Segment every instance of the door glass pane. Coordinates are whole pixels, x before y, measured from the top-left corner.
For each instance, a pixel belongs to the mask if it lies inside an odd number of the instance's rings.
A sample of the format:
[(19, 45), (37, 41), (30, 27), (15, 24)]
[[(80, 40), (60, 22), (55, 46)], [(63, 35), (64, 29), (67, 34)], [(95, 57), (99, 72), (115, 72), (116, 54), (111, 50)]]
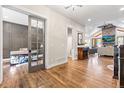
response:
[(38, 21), (38, 64), (43, 64), (44, 50), (44, 35), (43, 30), (44, 32), (44, 28), (43, 23), (44, 25), (43, 21), (39, 20)]
[(43, 22), (42, 21), (38, 21), (38, 42), (43, 43), (43, 29), (44, 31)]
[(32, 63), (31, 61), (31, 66), (36, 66), (37, 64), (38, 57), (37, 54), (37, 27), (38, 27), (37, 23), (37, 19), (32, 19), (31, 22), (31, 57)]
[(31, 21), (31, 41), (32, 43), (36, 43), (37, 41), (37, 20), (33, 19)]
[(38, 58), (37, 55), (37, 50), (32, 50), (31, 52), (32, 56), (31, 54), (32, 63), (31, 61), (31, 66), (35, 66), (39, 63), (37, 63)]

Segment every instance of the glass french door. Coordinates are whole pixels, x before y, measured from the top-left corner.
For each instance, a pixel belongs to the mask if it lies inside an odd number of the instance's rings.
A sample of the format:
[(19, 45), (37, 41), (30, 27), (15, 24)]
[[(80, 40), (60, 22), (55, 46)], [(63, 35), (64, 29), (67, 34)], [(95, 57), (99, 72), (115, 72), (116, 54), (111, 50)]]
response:
[(45, 25), (45, 21), (43, 19), (31, 16), (29, 16), (29, 23), (28, 38), (28, 47), (29, 51), (28, 56), (29, 54), (28, 58), (29, 56), (28, 68), (29, 72), (32, 72), (37, 71), (41, 69), (44, 69), (45, 67), (45, 33), (44, 31), (45, 27), (44, 29)]

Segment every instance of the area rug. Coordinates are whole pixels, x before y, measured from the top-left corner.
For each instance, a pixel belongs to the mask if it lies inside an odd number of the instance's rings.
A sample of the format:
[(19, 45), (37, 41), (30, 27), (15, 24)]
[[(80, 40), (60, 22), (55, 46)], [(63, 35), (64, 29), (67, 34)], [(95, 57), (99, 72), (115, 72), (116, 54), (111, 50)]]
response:
[(113, 65), (107, 65), (107, 68), (113, 71), (114, 69)]

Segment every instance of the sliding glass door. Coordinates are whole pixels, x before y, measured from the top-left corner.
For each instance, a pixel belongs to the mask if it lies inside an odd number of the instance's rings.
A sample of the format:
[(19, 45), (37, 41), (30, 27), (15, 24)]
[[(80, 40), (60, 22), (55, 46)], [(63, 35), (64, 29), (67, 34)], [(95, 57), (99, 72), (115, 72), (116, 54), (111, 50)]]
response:
[(28, 69), (29, 67), (29, 72), (33, 72), (38, 70), (46, 68), (45, 67), (45, 34), (44, 29), (45, 25), (44, 21), (45, 22), (43, 19), (31, 16), (29, 16), (29, 24), (28, 37), (28, 41), (29, 57), (29, 62)]

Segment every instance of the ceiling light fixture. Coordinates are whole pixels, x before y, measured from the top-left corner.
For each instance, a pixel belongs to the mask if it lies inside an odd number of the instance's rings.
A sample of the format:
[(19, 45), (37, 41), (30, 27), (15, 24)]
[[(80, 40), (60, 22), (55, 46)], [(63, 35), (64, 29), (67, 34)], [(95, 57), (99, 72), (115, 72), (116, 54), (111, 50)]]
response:
[(7, 19), (9, 17), (7, 16), (3, 16), (4, 19)]
[(124, 11), (124, 7), (119, 9), (121, 10), (119, 11)]
[(72, 8), (74, 12), (75, 8), (79, 7), (83, 7), (83, 5), (68, 5), (70, 6), (65, 6), (65, 10), (66, 9)]
[(91, 20), (89, 17), (88, 21), (90, 22)]

